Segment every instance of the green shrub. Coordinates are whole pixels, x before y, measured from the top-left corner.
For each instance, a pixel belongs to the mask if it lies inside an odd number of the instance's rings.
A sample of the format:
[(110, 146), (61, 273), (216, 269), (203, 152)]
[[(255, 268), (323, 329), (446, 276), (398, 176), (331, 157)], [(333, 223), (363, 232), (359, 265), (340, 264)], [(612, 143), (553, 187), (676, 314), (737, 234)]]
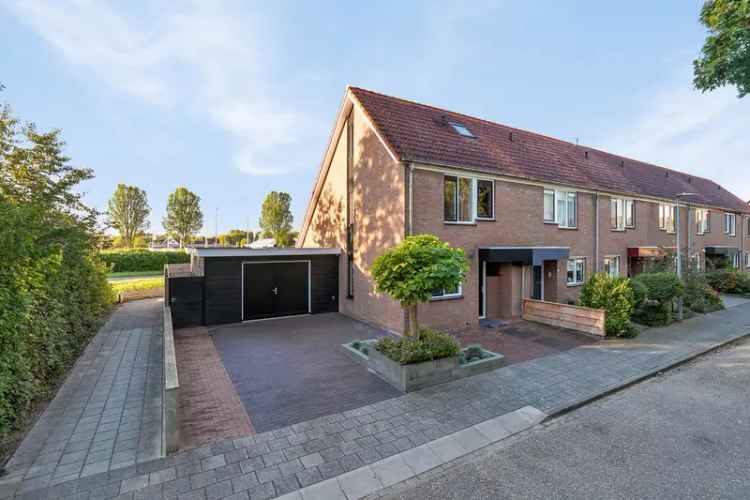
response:
[(110, 251), (100, 253), (100, 258), (108, 267), (109, 272), (130, 272), (153, 271), (162, 271), (165, 264), (180, 263), (185, 263), (190, 262), (190, 255), (183, 251), (154, 251), (135, 249), (130, 250)]
[(45, 133), (12, 117), (7, 107), (0, 107), (0, 275), (0, 442), (29, 413), (34, 401), (48, 396), (95, 332), (112, 301), (112, 292), (106, 280), (104, 267), (96, 256), (96, 213), (82, 203), (78, 184), (92, 177), (90, 170), (74, 168), (62, 151), (63, 143), (59, 131)]
[(700, 313), (707, 313), (723, 309), (724, 305), (717, 291), (709, 285), (705, 275), (701, 273), (689, 273), (685, 279), (685, 288), (684, 305), (691, 310)]
[(582, 289), (578, 303), (582, 306), (597, 309), (602, 309), (606, 310), (605, 329), (608, 336), (621, 336), (632, 333), (630, 326), (630, 317), (633, 312), (635, 303), (635, 295), (630, 280), (623, 278), (613, 278), (605, 273), (595, 273), (587, 282)]
[(632, 279), (644, 285), (646, 289), (646, 299), (663, 303), (667, 303), (683, 295), (684, 291), (684, 286), (675, 273), (668, 272), (660, 272), (656, 273), (643, 273)]
[(630, 284), (633, 291), (634, 303), (634, 309), (637, 309), (643, 305), (647, 298), (648, 289), (645, 284), (637, 280), (631, 279)]
[(392, 337), (383, 337), (376, 342), (375, 349), (394, 361), (402, 365), (422, 362), (459, 355), (460, 345), (451, 335), (426, 328), (421, 328), (416, 336), (407, 336), (396, 339)]
[(646, 300), (634, 311), (633, 319), (642, 324), (653, 326), (663, 326), (672, 322), (672, 313), (674, 300), (684, 295), (685, 287), (676, 274), (669, 272), (658, 272), (654, 273), (642, 273), (631, 280), (642, 284), (646, 291)]
[(750, 274), (732, 269), (719, 269), (706, 273), (706, 279), (709, 285), (715, 290), (721, 293), (736, 294), (741, 294), (750, 293)]

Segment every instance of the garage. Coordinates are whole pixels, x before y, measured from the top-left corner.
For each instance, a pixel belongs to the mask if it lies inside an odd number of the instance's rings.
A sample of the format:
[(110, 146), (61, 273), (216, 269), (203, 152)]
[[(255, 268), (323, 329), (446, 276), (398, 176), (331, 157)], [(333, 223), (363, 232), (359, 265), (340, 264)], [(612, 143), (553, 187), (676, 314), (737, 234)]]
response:
[[(336, 249), (303, 249), (299, 248), (273, 249), (227, 248), (208, 247), (190, 249), (191, 259), (189, 273), (183, 267), (180, 274), (167, 271), (168, 285), (166, 289), (172, 292), (167, 298), (172, 306), (173, 317), (177, 311), (187, 310), (179, 305), (189, 299), (178, 292), (184, 289), (177, 280), (191, 279), (191, 316), (173, 319), (184, 326), (197, 325), (210, 325), (253, 321), (305, 314), (338, 312), (339, 288), (338, 263), (340, 250)], [(199, 304), (195, 304), (196, 294), (202, 298)], [(200, 314), (195, 313), (196, 308), (200, 308)], [(201, 287), (197, 293), (195, 287)]]

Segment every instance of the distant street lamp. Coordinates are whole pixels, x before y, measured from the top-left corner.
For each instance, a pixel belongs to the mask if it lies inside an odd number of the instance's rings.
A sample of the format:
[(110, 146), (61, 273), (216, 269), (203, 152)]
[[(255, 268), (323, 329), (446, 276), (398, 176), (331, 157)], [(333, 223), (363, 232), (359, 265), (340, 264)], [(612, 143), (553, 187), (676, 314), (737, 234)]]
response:
[[(680, 235), (681, 220), (680, 219), (680, 199), (686, 197), (695, 196), (697, 193), (684, 192), (675, 195), (676, 203), (676, 223), (677, 269), (677, 275), (681, 282), (682, 280), (682, 251)], [(682, 321), (684, 317), (683, 298), (679, 296), (678, 301), (678, 320)], [(690, 231), (689, 226), (686, 230)], [(689, 206), (687, 206), (687, 207), (689, 211)], [(689, 222), (689, 215), (688, 220)]]

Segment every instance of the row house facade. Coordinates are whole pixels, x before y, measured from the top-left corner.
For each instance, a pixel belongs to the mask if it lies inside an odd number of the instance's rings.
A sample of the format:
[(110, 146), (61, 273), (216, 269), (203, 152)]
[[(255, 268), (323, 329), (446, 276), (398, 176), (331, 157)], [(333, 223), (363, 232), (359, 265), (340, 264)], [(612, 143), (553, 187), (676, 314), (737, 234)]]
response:
[(464, 249), (471, 266), (464, 282), (454, 290), (435, 290), (431, 301), (419, 307), (420, 323), (438, 328), (455, 329), (476, 324), (481, 318), (518, 318), (524, 297), (572, 304), (591, 273), (606, 272), (614, 276), (632, 276), (648, 268), (648, 262), (682, 248), (686, 267), (702, 268), (723, 265), (750, 270), (750, 206), (713, 181), (465, 115), (348, 86), (311, 197), (299, 239), (301, 248), (340, 248), (340, 312), (400, 333), (407, 321), (399, 304), (375, 290), (369, 270), (375, 258), (410, 234), (433, 234), (453, 245)]

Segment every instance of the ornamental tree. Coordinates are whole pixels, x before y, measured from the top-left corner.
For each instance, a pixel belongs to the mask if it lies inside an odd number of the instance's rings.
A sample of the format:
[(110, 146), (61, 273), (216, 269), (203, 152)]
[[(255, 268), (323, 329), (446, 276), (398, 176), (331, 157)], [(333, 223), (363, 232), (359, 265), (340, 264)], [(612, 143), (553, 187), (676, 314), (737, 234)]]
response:
[(435, 290), (456, 289), (463, 280), (469, 268), (463, 249), (453, 248), (433, 235), (424, 234), (406, 237), (401, 243), (379, 256), (372, 265), (372, 272), (376, 291), (386, 293), (400, 302), (408, 314), (408, 322), (407, 335), (416, 336), (418, 330), (417, 307), (419, 303), (428, 302)]

